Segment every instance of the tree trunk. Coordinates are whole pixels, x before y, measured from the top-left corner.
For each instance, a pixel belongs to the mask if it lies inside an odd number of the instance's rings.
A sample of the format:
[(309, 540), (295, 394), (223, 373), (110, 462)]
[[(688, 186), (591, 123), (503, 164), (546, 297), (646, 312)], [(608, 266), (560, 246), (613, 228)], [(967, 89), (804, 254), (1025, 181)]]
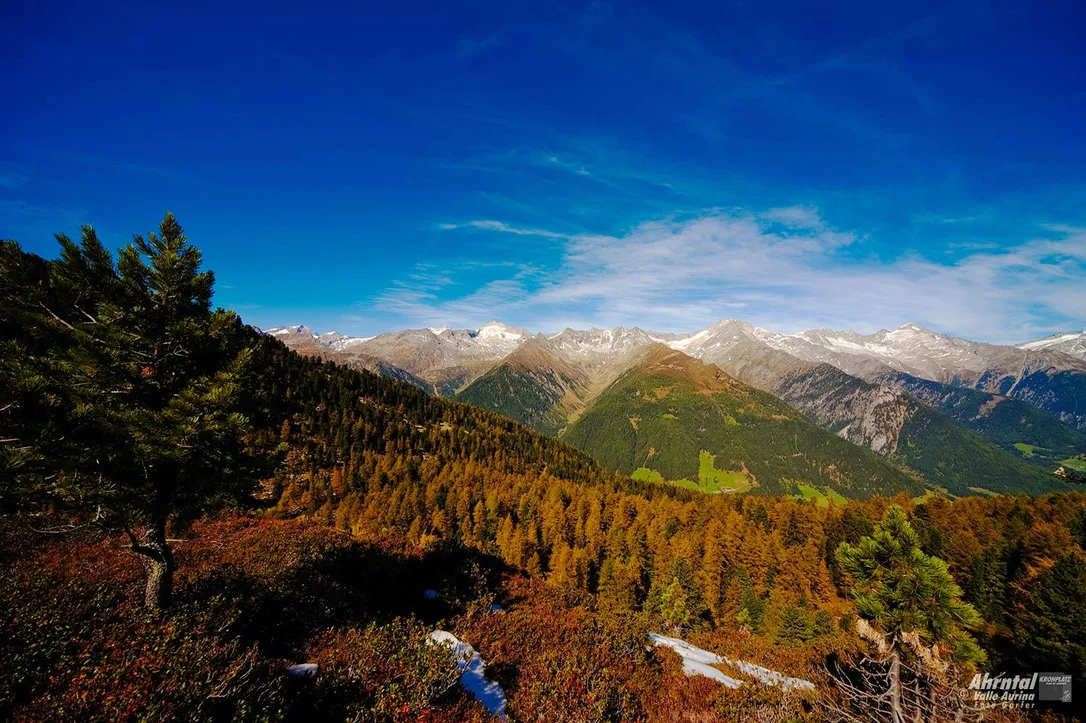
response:
[[(889, 674), (890, 679), (889, 696), (890, 700), (891, 716), (893, 723), (905, 723), (902, 707), (901, 692), (901, 666), (899, 652), (895, 649), (891, 654), (891, 662)], [(893, 644), (896, 645), (896, 639)]]
[(173, 554), (166, 540), (165, 523), (155, 524), (148, 528), (143, 541), (135, 550), (144, 556), (146, 582), (145, 593), (145, 608), (149, 611), (157, 613), (169, 607), (171, 601), (174, 566)]

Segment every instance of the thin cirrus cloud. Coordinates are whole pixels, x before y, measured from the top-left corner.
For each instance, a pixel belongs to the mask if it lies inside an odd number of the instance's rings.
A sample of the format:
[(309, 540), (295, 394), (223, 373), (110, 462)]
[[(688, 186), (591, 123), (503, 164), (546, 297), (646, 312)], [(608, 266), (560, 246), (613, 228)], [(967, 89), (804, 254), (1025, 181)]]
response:
[(493, 220), (475, 220), (464, 223), (442, 223), (437, 227), (441, 230), (455, 230), (459, 228), (472, 228), (487, 231), (492, 231), (523, 236), (536, 236), (544, 238), (561, 239), (567, 239), (570, 235), (542, 229), (514, 226), (501, 221)]
[(408, 323), (474, 326), (494, 317), (545, 332), (573, 320), (604, 326), (635, 325), (665, 331), (688, 331), (732, 315), (777, 331), (792, 332), (818, 325), (869, 332), (911, 319), (958, 337), (1008, 344), (1037, 336), (1058, 320), (1068, 328), (1082, 328), (1086, 316), (1086, 228), (1052, 225), (1038, 229), (1039, 235), (1016, 246), (972, 251), (950, 263), (933, 261), (913, 252), (885, 260), (865, 253), (866, 237), (831, 227), (813, 207), (786, 207), (757, 212), (739, 209), (709, 210), (685, 219), (644, 222), (623, 234), (565, 234), (489, 220), (444, 225), (447, 231), (542, 236), (562, 240), (562, 255), (555, 268), (543, 269), (514, 264), (494, 266), (495, 274), (473, 286), (453, 282), (458, 270), (443, 270), (438, 283), (424, 273), (394, 284), (374, 299), (376, 306)]

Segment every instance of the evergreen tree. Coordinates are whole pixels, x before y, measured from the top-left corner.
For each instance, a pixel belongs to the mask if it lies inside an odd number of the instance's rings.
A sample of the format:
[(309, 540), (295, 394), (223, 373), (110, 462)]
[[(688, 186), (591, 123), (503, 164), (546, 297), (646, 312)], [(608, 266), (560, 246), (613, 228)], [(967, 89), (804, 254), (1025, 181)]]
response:
[(777, 636), (783, 641), (793, 642), (798, 641), (807, 642), (816, 636), (811, 618), (806, 609), (792, 605), (785, 610)]
[(952, 578), (944, 561), (922, 552), (919, 538), (901, 507), (893, 504), (870, 536), (863, 537), (857, 544), (841, 543), (836, 556), (851, 585), (852, 598), (861, 617), (856, 631), (872, 644), (872, 653), (851, 664), (851, 670), (836, 677), (844, 700), (826, 699), (830, 719), (901, 722), (916, 720), (937, 721), (961, 721), (973, 704), (964, 697), (954, 663), (974, 664), (985, 657), (967, 630), (981, 621), (975, 609), (961, 599), (962, 592)]
[(1063, 554), (1039, 574), (1016, 586), (1017, 598), (1014, 605), (1015, 631), (1017, 638), (1024, 642), (1026, 663), (1039, 669), (1047, 666), (1070, 672), (1080, 679), (1086, 678), (1086, 555), (1078, 549)]
[(851, 581), (852, 597), (861, 616), (886, 635), (898, 640), (914, 632), (924, 644), (945, 646), (958, 660), (979, 661), (984, 655), (966, 629), (981, 622), (976, 610), (962, 599), (962, 591), (953, 580), (944, 561), (926, 554), (920, 549), (920, 541), (901, 507), (893, 505), (887, 511), (883, 521), (870, 536), (863, 537), (857, 545), (842, 543), (837, 554), (838, 560)]
[(4, 365), (3, 374), (15, 392), (3, 417), (4, 497), (29, 506), (49, 505), (73, 512), (83, 520), (125, 531), (133, 551), (143, 556), (147, 572), (146, 607), (158, 610), (169, 605), (175, 561), (166, 536), (169, 523), (187, 520), (248, 490), (255, 470), (241, 442), (248, 420), (238, 412), (240, 375), (248, 354), (240, 349), (240, 326), (235, 314), (211, 309), (214, 278), (210, 271), (200, 271), (201, 255), (169, 213), (155, 234), (136, 238), (121, 251), (116, 264), (91, 227), (84, 227), (79, 245), (60, 234), (61, 259), (47, 263), (48, 275), (41, 273), (42, 264), (12, 245), (5, 245), (2, 261), (6, 300), (14, 303), (4, 314), (5, 348), (13, 351), (12, 363)]
[(700, 588), (686, 558), (681, 557), (676, 559), (666, 574), (657, 578), (651, 586), (645, 606), (649, 612), (657, 614), (671, 627), (677, 630), (688, 628), (703, 618), (708, 612), (702, 596)]

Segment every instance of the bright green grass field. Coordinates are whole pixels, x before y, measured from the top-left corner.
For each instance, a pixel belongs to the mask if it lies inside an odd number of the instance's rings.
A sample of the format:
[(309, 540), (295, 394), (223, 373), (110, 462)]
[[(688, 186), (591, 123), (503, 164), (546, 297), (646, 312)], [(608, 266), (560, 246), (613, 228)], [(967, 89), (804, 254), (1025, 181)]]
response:
[(631, 479), (638, 481), (645, 481), (661, 483), (665, 481), (661, 474), (657, 470), (653, 470), (645, 467), (641, 467), (631, 472)]
[(823, 507), (831, 505), (843, 505), (847, 503), (847, 499), (843, 496), (835, 491), (831, 487), (827, 487), (823, 490), (800, 482), (797, 486), (800, 494), (793, 496), (798, 499), (809, 500), (814, 500), (818, 506)]
[(1033, 457), (1038, 450), (1043, 451), (1047, 451), (1044, 448), (1021, 442), (1016, 442), (1014, 446), (1024, 457), (1029, 458)]
[(1061, 461), (1059, 464), (1067, 468), (1080, 472), (1086, 472), (1086, 460), (1082, 460), (1077, 458), (1069, 458)]
[(699, 456), (698, 487), (706, 491), (715, 492), (723, 489), (741, 492), (750, 489), (749, 479), (744, 472), (735, 470), (719, 470), (715, 468), (715, 456), (705, 450), (701, 450)]
[(719, 470), (715, 468), (715, 456), (702, 449), (699, 455), (699, 468), (698, 481), (692, 481), (687, 479), (671, 480), (665, 480), (659, 471), (643, 467), (637, 469), (631, 474), (631, 478), (638, 481), (665, 482), (684, 488), (707, 493), (730, 492), (745, 492), (752, 488), (747, 474), (739, 470)]

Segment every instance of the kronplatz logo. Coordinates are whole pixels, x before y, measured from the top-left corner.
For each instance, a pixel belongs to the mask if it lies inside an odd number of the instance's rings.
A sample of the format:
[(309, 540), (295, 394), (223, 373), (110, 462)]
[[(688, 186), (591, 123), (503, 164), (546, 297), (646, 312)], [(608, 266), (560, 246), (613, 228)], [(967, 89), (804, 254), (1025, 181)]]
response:
[(975, 675), (967, 687), (973, 694), (974, 700), (980, 703), (1000, 704), (1031, 709), (1038, 702), (1072, 702), (1071, 691), (1072, 675), (1063, 673), (1038, 673), (1011, 676), (1001, 675), (993, 675), (985, 673)]

